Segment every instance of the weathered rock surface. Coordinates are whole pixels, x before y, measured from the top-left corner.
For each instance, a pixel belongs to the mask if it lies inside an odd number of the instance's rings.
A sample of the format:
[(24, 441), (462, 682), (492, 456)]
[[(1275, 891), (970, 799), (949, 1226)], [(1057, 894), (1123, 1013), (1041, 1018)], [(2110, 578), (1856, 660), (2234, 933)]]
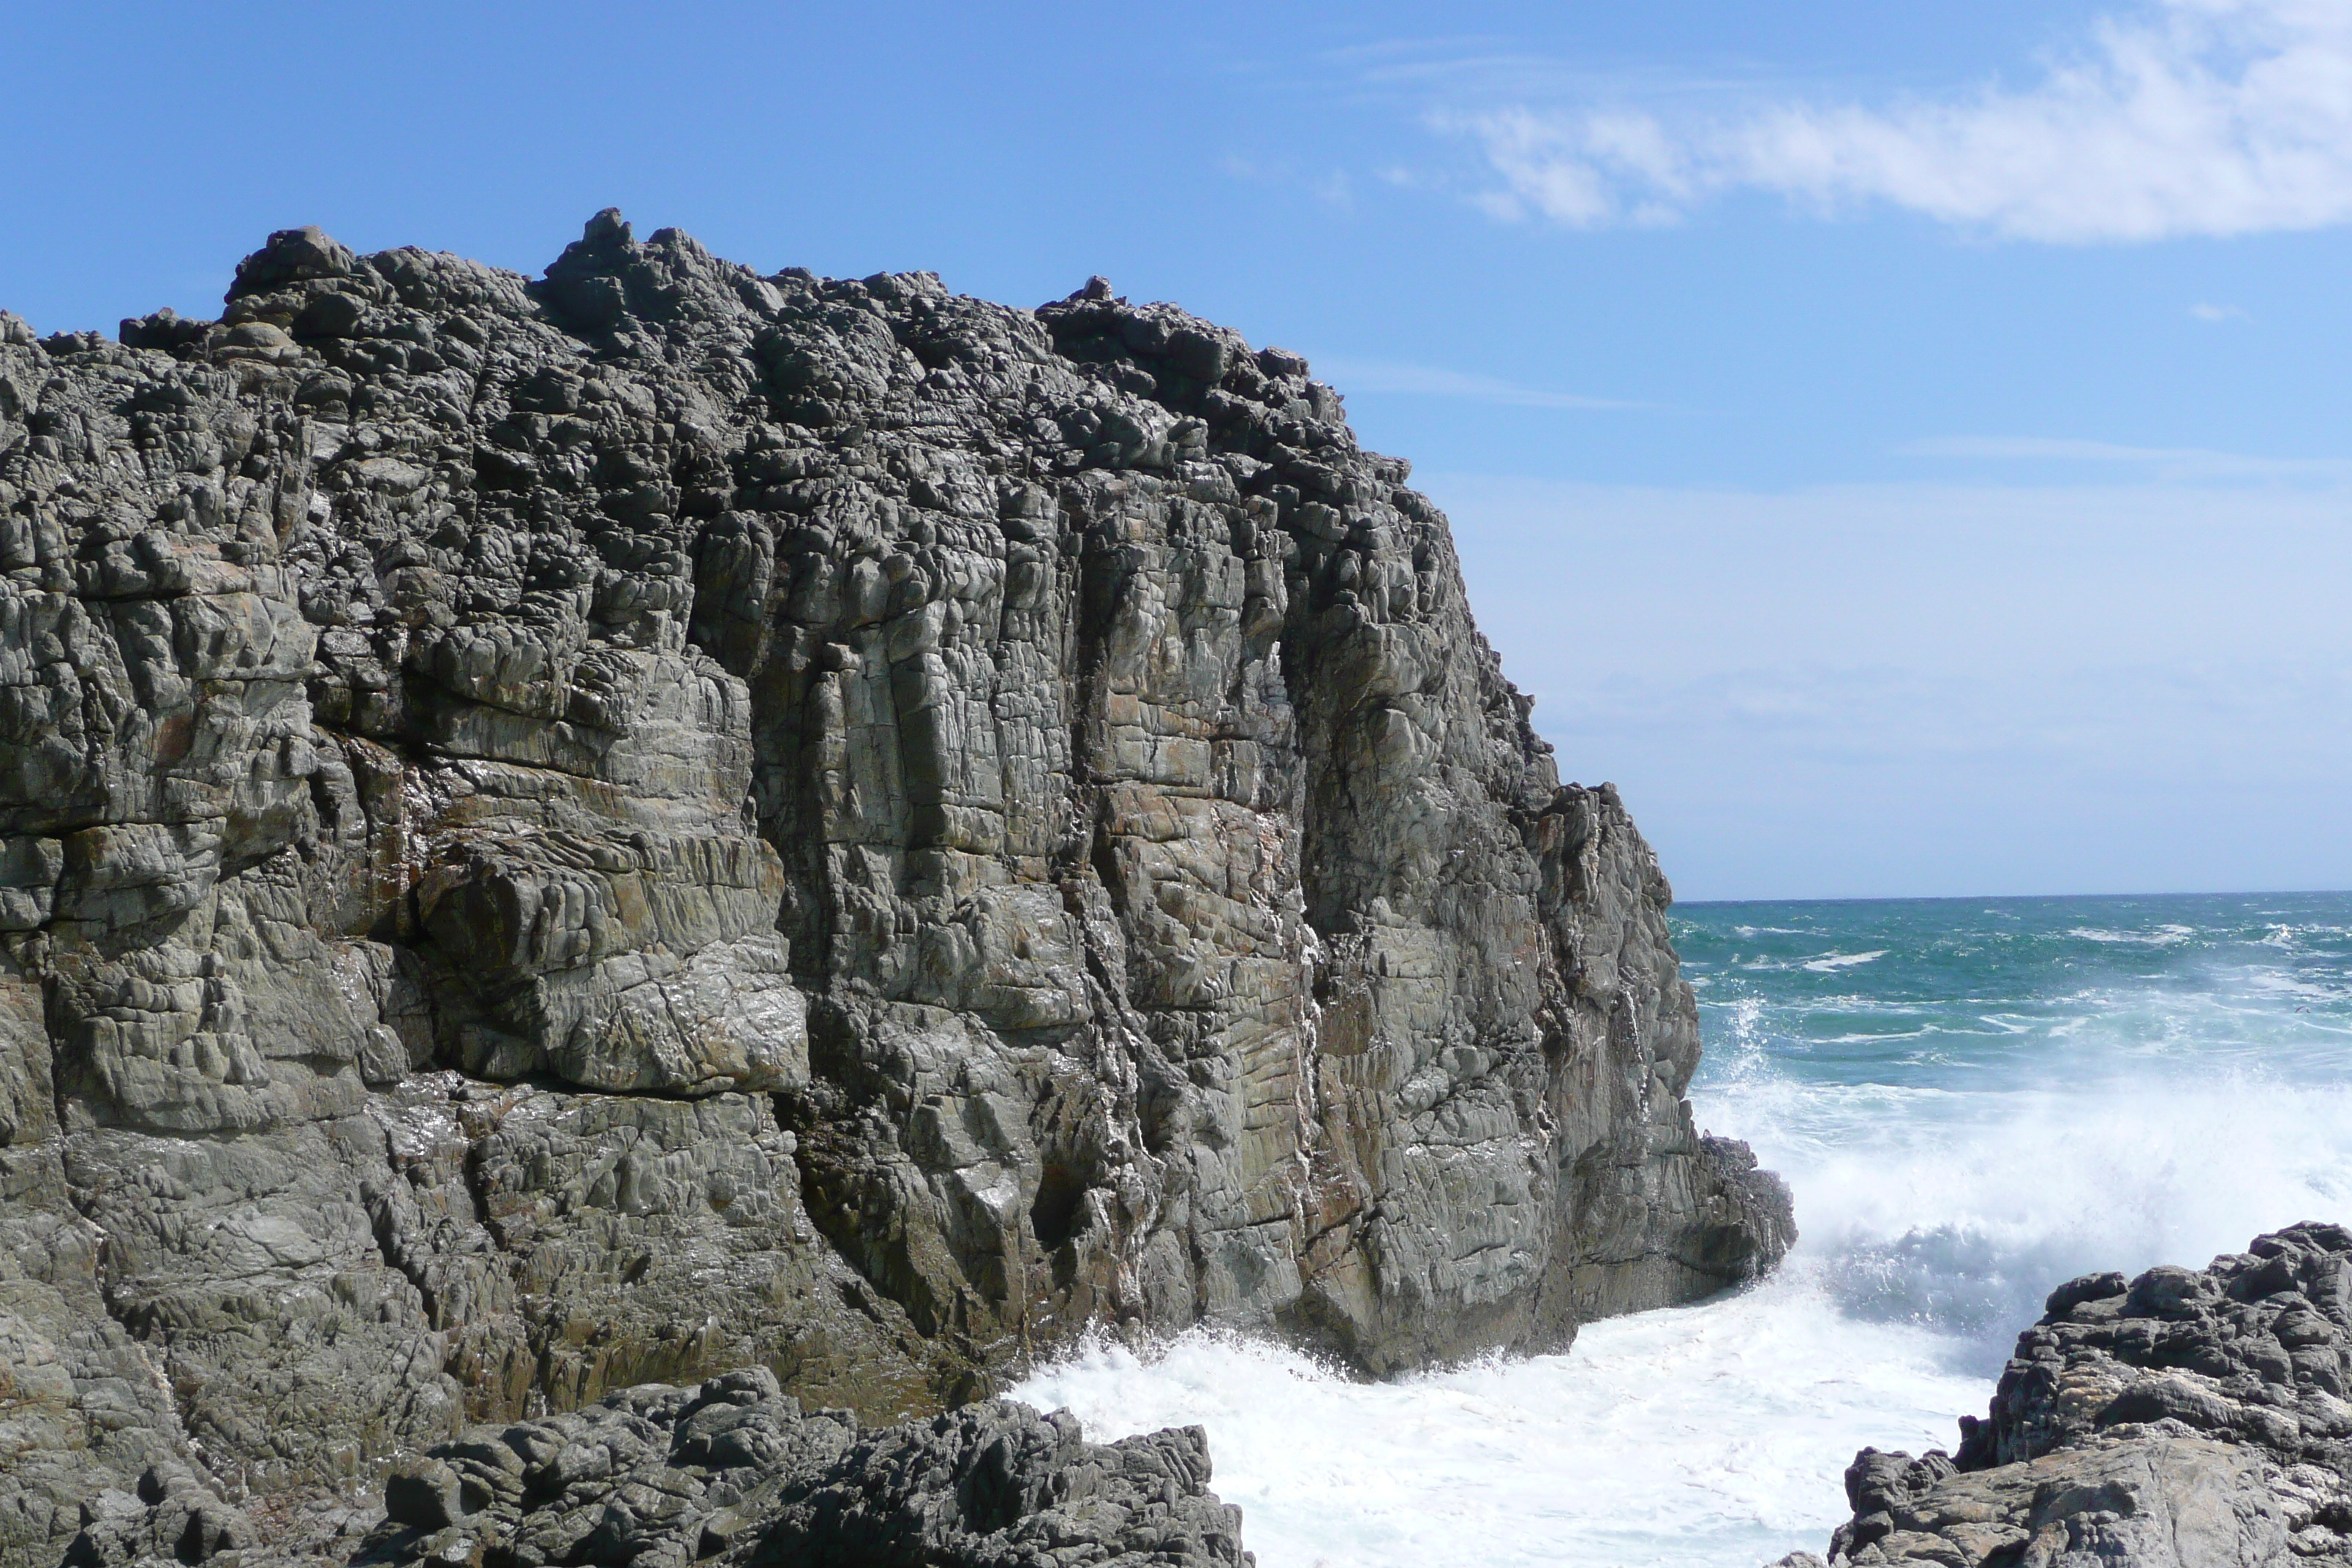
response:
[(517, 1564), (855, 1563), (912, 1568), (1012, 1568), (1015, 1565), (1239, 1565), (1255, 1560), (1239, 1547), (1240, 1512), (1210, 1494), (1207, 1441), (1197, 1426), (1097, 1447), (1082, 1441), (1075, 1417), (995, 1400), (883, 1430), (863, 1430), (845, 1410), (805, 1415), (763, 1367), (708, 1381), (698, 1389), (646, 1384), (570, 1413), (474, 1432), (395, 1468), (385, 1488), (390, 1517), (359, 1548), (362, 1562), (407, 1563), (473, 1560)]
[(1769, 1268), (1791, 1237), (1785, 1190), (1690, 1121), (1697, 1016), (1665, 933), (1666, 884), (1612, 790), (1566, 785), (1470, 616), (1445, 524), (1394, 460), (1363, 452), (1302, 360), (1099, 284), (1032, 313), (950, 295), (932, 276), (765, 277), (604, 214), (538, 282), (440, 254), (355, 255), (312, 229), (280, 234), (242, 265), (220, 321), (128, 320), (120, 342), (0, 329), (0, 1563), (53, 1563), (68, 1542), (228, 1542), (227, 1506), (358, 1486), (465, 1426), (586, 1408), (613, 1390), (766, 1367), (791, 1394), (878, 1421), (955, 1405), (1091, 1322), (1159, 1332), (1205, 1320), (1304, 1336), (1375, 1373), (1495, 1347), (1558, 1345), (1591, 1317), (1697, 1296)]
[(1863, 1568), (1933, 1563), (1948, 1568), (2236, 1565), (2352, 1563), (2352, 1232), (2336, 1225), (2305, 1224), (2255, 1239), (2247, 1254), (2220, 1257), (2204, 1271), (2161, 1266), (2130, 1280), (2111, 1272), (2059, 1286), (2042, 1321), (2021, 1335), (1984, 1422), (1964, 1417), (1958, 1456), (1862, 1452), (1845, 1479), (1855, 1518), (1835, 1533), (1829, 1563)]

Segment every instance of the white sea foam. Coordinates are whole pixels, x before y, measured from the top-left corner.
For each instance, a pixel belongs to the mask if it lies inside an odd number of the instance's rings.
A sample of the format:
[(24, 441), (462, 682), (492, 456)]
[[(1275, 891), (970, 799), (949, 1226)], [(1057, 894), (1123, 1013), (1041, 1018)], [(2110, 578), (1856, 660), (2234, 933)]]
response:
[(1761, 1010), (1728, 1008), (1717, 1073), (1694, 1093), (1698, 1119), (1719, 1133), (1746, 1139), (1795, 1189), (1805, 1254), (1820, 1260), (1838, 1308), (1848, 1317), (1933, 1323), (1971, 1342), (1970, 1364), (1990, 1373), (2053, 1283), (2096, 1268), (2139, 1269), (2165, 1260), (2196, 1265), (2286, 1223), (2352, 1215), (2352, 1084), (2340, 1049), (2343, 1019), (2287, 1014), (2270, 987), (2292, 978), (2252, 967), (2211, 976), (2197, 989), (2154, 984), (2080, 989), (2061, 999), (2061, 1015), (1995, 1014), (1981, 1020), (2017, 1037), (1984, 1071), (1939, 1085), (1802, 1081), (1784, 1070), (1764, 1041)]
[(1783, 1171), (1795, 1187), (1807, 1254), (1822, 1259), (1832, 1297), (1849, 1318), (1934, 1323), (1966, 1338), (1969, 1365), (1988, 1375), (1998, 1368), (2009, 1336), (2038, 1313), (2040, 1299), (2054, 1282), (2097, 1268), (2136, 1270), (2164, 1260), (2198, 1265), (2263, 1231), (2305, 1218), (2339, 1216), (2352, 1207), (2352, 1089), (2306, 1086), (2297, 1090), (2250, 1076), (2196, 1079), (2187, 1076), (1951, 1097), (1933, 1115), (1915, 1098), (1908, 1114), (1859, 1117), (1864, 1097), (1798, 1092), (1763, 1086), (1706, 1097), (1697, 1110), (1714, 1130), (1751, 1140), (1764, 1163)]
[(1949, 1446), (1957, 1413), (1983, 1405), (1985, 1384), (1948, 1370), (1950, 1346), (1916, 1326), (1842, 1322), (1810, 1268), (1798, 1267), (1755, 1290), (1706, 1304), (1589, 1326), (1566, 1355), (1493, 1361), (1383, 1384), (1348, 1381), (1286, 1350), (1201, 1334), (1186, 1336), (1147, 1363), (1123, 1348), (1097, 1346), (1028, 1380), (1014, 1395), (1047, 1407), (1070, 1407), (1098, 1439), (1195, 1422), (1210, 1430), (1217, 1493), (1244, 1509), (1244, 1536), (1264, 1568), (1421, 1568), (1429, 1563), (1718, 1565), (1751, 1568), (1801, 1545), (1818, 1550), (1843, 1514), (1837, 1478), (1858, 1447)]
[(2176, 923), (2167, 923), (2146, 931), (2118, 931), (2098, 928), (2077, 927), (2068, 932), (2072, 937), (2104, 944), (2140, 945), (2154, 947), (2171, 947), (2191, 941), (2198, 935), (2194, 928)]
[(1800, 967), (1811, 972), (1827, 973), (1872, 963), (1885, 956), (1888, 950), (1880, 949), (1854, 954), (1832, 953), (1804, 962)]
[(1843, 1054), (1888, 1044), (1886, 1036), (1776, 1036), (1819, 1009), (1908, 1016), (1912, 1004), (1867, 997), (1736, 996), (1708, 1006), (1708, 1069), (1694, 1098), (1701, 1124), (1748, 1141), (1793, 1186), (1804, 1240), (1781, 1273), (1759, 1288), (1710, 1303), (1589, 1326), (1568, 1354), (1478, 1364), (1383, 1384), (1352, 1383), (1287, 1351), (1194, 1334), (1150, 1359), (1100, 1346), (1032, 1377), (1020, 1396), (1074, 1409), (1097, 1437), (1197, 1421), (1209, 1428), (1220, 1495), (1245, 1508), (1244, 1537), (1265, 1568), (1453, 1563), (1752, 1567), (1800, 1546), (1819, 1552), (1843, 1510), (1840, 1474), (1857, 1447), (1950, 1446), (1957, 1415), (1980, 1412), (2009, 1342), (2053, 1283), (2087, 1270), (2202, 1261), (2295, 1219), (2352, 1217), (2352, 1063), (2343, 1057), (2344, 981), (2333, 971), (2210, 967), (2166, 925), (2131, 944), (2176, 955), (2162, 977), (2116, 980), (2054, 966), (2034, 994), (1941, 1003), (1937, 1047), (1894, 1046), (1864, 1062)]

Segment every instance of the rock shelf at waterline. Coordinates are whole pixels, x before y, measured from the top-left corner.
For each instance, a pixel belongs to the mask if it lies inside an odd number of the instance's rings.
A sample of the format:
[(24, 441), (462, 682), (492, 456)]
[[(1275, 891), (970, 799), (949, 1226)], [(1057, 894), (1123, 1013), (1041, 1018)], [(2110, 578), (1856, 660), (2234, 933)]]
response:
[(880, 1425), (966, 1405), (1096, 1325), (1160, 1333), (1204, 1321), (1281, 1335), (1376, 1373), (1496, 1349), (1559, 1346), (1586, 1321), (1702, 1296), (1770, 1269), (1793, 1234), (1786, 1190), (1691, 1118), (1698, 1022), (1664, 924), (1669, 888), (1612, 788), (1568, 785), (1470, 616), (1446, 525), (1396, 460), (1364, 452), (1303, 360), (1099, 282), (1032, 312), (952, 296), (931, 276), (761, 275), (603, 213), (539, 280), (412, 248), (358, 257), (315, 230), (286, 230), (241, 264), (219, 321), (139, 316), (113, 342), (0, 317), (0, 1320), (10, 1376), (0, 1563), (263, 1550), (329, 1502), (473, 1425), (599, 1408), (615, 1392), (766, 1368), (785, 1397)]
[(2221, 1257), (2203, 1271), (2162, 1265), (2130, 1279), (2116, 1272), (2079, 1277), (2052, 1291), (2042, 1321), (2021, 1335), (1984, 1420), (1965, 1417), (1956, 1454), (1862, 1451), (1844, 1478), (1854, 1517), (1834, 1533), (1828, 1561), (1835, 1568), (1989, 1568), (2010, 1564), (2060, 1568), (2129, 1563), (2138, 1568), (2352, 1563), (2352, 1233), (2335, 1224), (2305, 1223), (2255, 1238), (2246, 1253)]

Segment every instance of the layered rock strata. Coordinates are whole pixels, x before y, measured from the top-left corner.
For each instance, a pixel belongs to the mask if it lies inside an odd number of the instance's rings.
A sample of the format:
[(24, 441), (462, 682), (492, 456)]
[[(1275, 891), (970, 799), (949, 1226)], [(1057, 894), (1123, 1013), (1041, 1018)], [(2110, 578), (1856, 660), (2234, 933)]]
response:
[(2221, 1257), (2203, 1271), (2161, 1266), (2129, 1280), (2117, 1272), (2082, 1278), (2056, 1289), (2042, 1321), (2021, 1335), (1984, 1421), (1965, 1417), (1956, 1455), (1862, 1452), (1845, 1477), (1854, 1518), (1835, 1533), (1829, 1563), (1861, 1568), (2086, 1568), (2120, 1563), (2156, 1568), (2352, 1563), (2352, 1233), (2336, 1225), (2304, 1224), (2256, 1239), (2245, 1254)]
[(1556, 1346), (1591, 1317), (1695, 1297), (1769, 1268), (1791, 1237), (1785, 1190), (1690, 1121), (1697, 1016), (1666, 936), (1667, 884), (1612, 789), (1567, 785), (1470, 616), (1446, 527), (1396, 460), (1363, 452), (1303, 360), (1099, 284), (1033, 312), (952, 296), (932, 276), (762, 276), (605, 213), (539, 280), (412, 248), (360, 258), (313, 230), (282, 232), (240, 266), (220, 320), (127, 320), (119, 343), (0, 321), (0, 1563), (52, 1563), (105, 1498), (256, 1500), (373, 1479), (386, 1460), (482, 1422), (586, 1408), (613, 1390), (767, 1367), (792, 1395), (879, 1420), (955, 1405), (1091, 1323), (1163, 1332), (1204, 1320), (1304, 1336), (1375, 1373), (1502, 1346)]

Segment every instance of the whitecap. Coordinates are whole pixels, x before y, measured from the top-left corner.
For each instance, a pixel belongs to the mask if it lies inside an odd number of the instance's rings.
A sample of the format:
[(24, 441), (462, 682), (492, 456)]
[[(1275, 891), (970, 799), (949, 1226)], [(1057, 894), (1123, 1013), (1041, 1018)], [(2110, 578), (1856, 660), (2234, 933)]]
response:
[(1854, 954), (1832, 953), (1805, 962), (1801, 966), (1804, 970), (1819, 973), (1828, 973), (1870, 963), (1885, 956), (1889, 950), (1882, 949)]
[(2177, 924), (2164, 924), (2150, 931), (2118, 931), (2103, 928), (2086, 927), (2073, 928), (2065, 934), (2078, 939), (2104, 944), (2170, 947), (2193, 940), (2199, 935), (2193, 927)]

